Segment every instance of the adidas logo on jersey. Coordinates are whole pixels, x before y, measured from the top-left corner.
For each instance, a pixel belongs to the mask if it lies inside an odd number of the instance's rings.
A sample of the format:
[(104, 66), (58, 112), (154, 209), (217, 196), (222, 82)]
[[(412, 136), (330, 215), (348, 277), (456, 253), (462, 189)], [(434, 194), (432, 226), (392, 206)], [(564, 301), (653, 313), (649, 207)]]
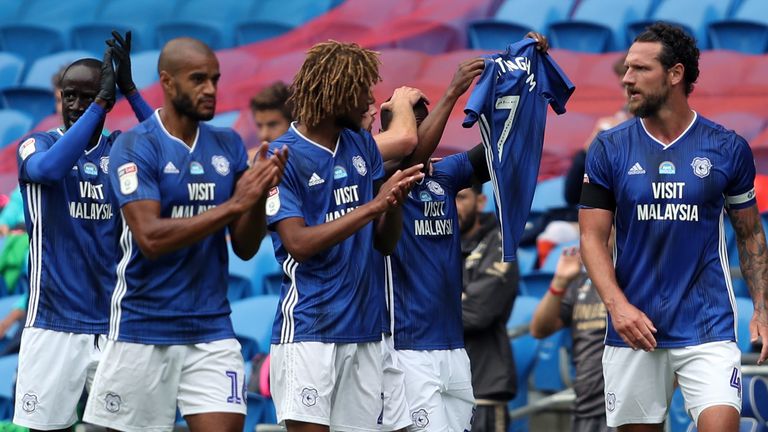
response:
[(324, 183), (324, 179), (320, 178), (318, 174), (317, 173), (313, 173), (310, 178), (308, 184), (308, 186), (315, 186)]
[(639, 163), (635, 163), (630, 169), (628, 172), (628, 175), (634, 175), (645, 174), (646, 172)]
[(163, 170), (164, 173), (169, 174), (177, 174), (180, 172), (179, 171), (172, 162), (169, 161), (166, 165)]

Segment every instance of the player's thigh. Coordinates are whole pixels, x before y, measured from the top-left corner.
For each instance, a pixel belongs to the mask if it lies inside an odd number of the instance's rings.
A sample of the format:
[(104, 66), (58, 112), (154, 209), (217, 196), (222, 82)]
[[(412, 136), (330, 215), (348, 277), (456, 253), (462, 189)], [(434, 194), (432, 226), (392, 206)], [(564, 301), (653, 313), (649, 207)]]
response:
[(107, 341), (89, 396), (84, 417), (86, 422), (126, 432), (141, 431), (166, 431), (172, 428), (175, 420), (177, 395), (186, 346), (182, 345), (160, 346), (111, 341)]
[(685, 407), (692, 419), (697, 422), (701, 413), (710, 407), (719, 406), (729, 406), (740, 412), (742, 394), (740, 364), (741, 354), (735, 342), (725, 341), (702, 344), (695, 346), (671, 350), (671, 355), (677, 374), (678, 382), (685, 401)]
[[(451, 430), (460, 431), (470, 430), (472, 426), (472, 421), (475, 404), (471, 378), (470, 361), (464, 349), (439, 351), (442, 357), (441, 364), (442, 373), (445, 390), (443, 396), (446, 414)], [(445, 372), (447, 367), (447, 375)]]
[(674, 376), (668, 355), (668, 350), (660, 349), (650, 352), (623, 347), (606, 346), (603, 355), (603, 371), (605, 386), (606, 419), (609, 426), (614, 427), (637, 424), (662, 424), (666, 416), (673, 389)]
[(382, 403), (382, 353), (381, 342), (370, 342), (368, 343), (338, 344), (335, 359), (335, 366), (337, 377), (337, 384), (331, 407), (331, 419), (330, 426), (332, 430), (345, 431), (381, 431)]
[(220, 416), (225, 422), (220, 424), (220, 430), (226, 431), (224, 425), (239, 422), (240, 430), (247, 410), (246, 403), (246, 391), (244, 363), (239, 342), (234, 339), (224, 339), (211, 342), (187, 345), (178, 386), (178, 406), (183, 417), (196, 416), (198, 424), (207, 424), (206, 418), (213, 418), (208, 413), (227, 413), (231, 416)]
[(20, 349), (16, 393), (16, 404), (14, 412), (14, 422), (20, 425), (39, 430), (51, 430), (67, 428), (77, 421), (76, 408), (89, 377), (98, 362), (100, 353), (95, 344), (95, 335), (68, 333), (30, 327), (23, 330)]
[(227, 432), (243, 432), (245, 416), (240, 414), (221, 412), (210, 412), (200, 414), (188, 415), (184, 417), (190, 432), (206, 432), (210, 431)]
[(445, 402), (443, 398), (444, 383), (440, 368), (439, 360), (432, 351), (402, 350), (398, 352), (402, 367), (405, 372), (405, 393), (411, 416), (412, 424), (407, 430), (412, 431), (441, 431), (448, 430), (450, 422), (446, 412)]
[(405, 395), (405, 374), (398, 357), (398, 353), (394, 348), (393, 340), (391, 336), (385, 336), (382, 345), (382, 394), (383, 402), (381, 431), (394, 431), (399, 430), (408, 426), (412, 423)]
[(331, 406), (335, 389), (337, 375), (335, 361), (337, 344), (314, 342), (296, 342), (284, 344), (275, 344), (271, 346), (270, 368), (270, 389), (275, 406), (278, 422), (283, 425), (287, 421), (302, 422), (330, 426)]

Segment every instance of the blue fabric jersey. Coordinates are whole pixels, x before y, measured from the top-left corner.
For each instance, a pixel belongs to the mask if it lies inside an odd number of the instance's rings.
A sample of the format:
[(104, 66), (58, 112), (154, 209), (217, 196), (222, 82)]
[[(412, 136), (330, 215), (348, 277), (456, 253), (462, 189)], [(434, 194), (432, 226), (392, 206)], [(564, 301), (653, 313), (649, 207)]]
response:
[(504, 261), (516, 260), (516, 250), (528, 217), (536, 185), (541, 158), (546, 118), (546, 108), (549, 103), (558, 115), (564, 113), (566, 104), (575, 87), (550, 57), (539, 52), (533, 39), (525, 39), (509, 46), (506, 53), (486, 56), (485, 68), (465, 107), (466, 116), (463, 125), (469, 127), (478, 121), (486, 154), (494, 192), (496, 211), (501, 230)]
[(465, 152), (445, 158), (434, 165), (433, 173), (412, 189), (403, 208), (403, 230), (395, 252), (386, 259), (389, 265), (387, 279), (394, 292), (394, 310), (392, 321), (395, 348), (411, 350), (436, 350), (464, 348), (461, 301), (462, 285), (462, 261), (460, 235), (455, 198), (458, 192), (470, 186), (473, 170)]
[[(599, 185), (611, 191), (615, 197), (616, 255), (615, 262), (617, 281), (629, 301), (647, 315), (659, 332), (655, 334), (659, 349), (697, 345), (714, 341), (735, 340), (735, 309), (723, 228), (724, 206), (738, 209), (755, 205), (754, 188), (755, 168), (751, 151), (746, 141), (736, 134), (698, 115), (687, 130), (671, 144), (665, 145), (648, 134), (639, 118), (632, 119), (613, 129), (600, 133), (589, 149), (586, 165), (585, 182)], [(606, 345), (626, 346), (608, 319)]]
[[(276, 257), (284, 272), (281, 290), (281, 301), (276, 315), (272, 339), (275, 344), (308, 341), (335, 343), (369, 342), (381, 340), (383, 297), (381, 287), (373, 282), (373, 278), (382, 275), (372, 267), (373, 235), (373, 223), (369, 223), (350, 237), (301, 263), (296, 262), (285, 249), (276, 231), (272, 233)], [(338, 219), (374, 198), (374, 182), (384, 176), (381, 156), (370, 134), (364, 131), (359, 133), (346, 129), (341, 132), (334, 152), (304, 137), (292, 125), (289, 131), (270, 145), (273, 150), (287, 145), (290, 155), (281, 184), (272, 190), (266, 204), (266, 211), (270, 228), (274, 231), (276, 222), (293, 217), (303, 218), (307, 226), (315, 226)]]
[(109, 299), (115, 283), (115, 234), (117, 224), (108, 174), (110, 148), (120, 132), (101, 137), (95, 147), (83, 153), (63, 179), (46, 183), (33, 177), (28, 168), (28, 162), (34, 154), (48, 151), (65, 133), (57, 129), (44, 133), (34, 133), (20, 144), (17, 154), (20, 186), (24, 205), (25, 225), (30, 238), (29, 271), (30, 297), (26, 326), (83, 334), (107, 334), (109, 319)]
[[(224, 228), (193, 245), (151, 260), (142, 254), (127, 224), (123, 220), (119, 239), (117, 272), (118, 280), (112, 300), (110, 338), (127, 342), (164, 345), (200, 343), (234, 337), (230, 317), (230, 308), (226, 297), (228, 274), (228, 255)], [(247, 157), (241, 138), (231, 129), (216, 128), (200, 123), (194, 145), (190, 147), (167, 131), (161, 123), (158, 111), (149, 119), (124, 134), (116, 142), (110, 155), (112, 162), (109, 175), (120, 207), (140, 199), (160, 202), (162, 218), (188, 218), (204, 212), (228, 200), (233, 193), (236, 179), (247, 167)]]

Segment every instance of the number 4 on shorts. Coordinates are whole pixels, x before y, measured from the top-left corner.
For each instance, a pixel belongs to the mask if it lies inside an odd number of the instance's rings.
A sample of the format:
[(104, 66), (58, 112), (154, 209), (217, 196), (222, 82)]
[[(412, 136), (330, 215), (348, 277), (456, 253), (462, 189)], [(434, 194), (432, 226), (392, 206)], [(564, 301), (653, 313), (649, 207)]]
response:
[(739, 398), (741, 398), (742, 391), (741, 378), (739, 369), (734, 367), (733, 370), (730, 380), (730, 386), (737, 389)]

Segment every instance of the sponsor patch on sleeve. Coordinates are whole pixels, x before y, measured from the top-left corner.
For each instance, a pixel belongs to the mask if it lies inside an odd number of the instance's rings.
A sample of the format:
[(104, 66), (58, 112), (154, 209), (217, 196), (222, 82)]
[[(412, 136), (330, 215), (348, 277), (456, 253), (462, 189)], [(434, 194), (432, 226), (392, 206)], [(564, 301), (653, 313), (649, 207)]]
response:
[(120, 185), (120, 190), (123, 195), (128, 195), (136, 191), (138, 187), (138, 169), (135, 163), (130, 162), (122, 165), (118, 169), (118, 174)]
[(19, 147), (19, 154), (22, 160), (25, 160), (32, 154), (36, 151), (35, 140), (34, 138), (29, 138), (22, 143)]
[(265, 212), (267, 216), (275, 216), (280, 208), (279, 188), (276, 186), (269, 190), (268, 195), (266, 202)]

